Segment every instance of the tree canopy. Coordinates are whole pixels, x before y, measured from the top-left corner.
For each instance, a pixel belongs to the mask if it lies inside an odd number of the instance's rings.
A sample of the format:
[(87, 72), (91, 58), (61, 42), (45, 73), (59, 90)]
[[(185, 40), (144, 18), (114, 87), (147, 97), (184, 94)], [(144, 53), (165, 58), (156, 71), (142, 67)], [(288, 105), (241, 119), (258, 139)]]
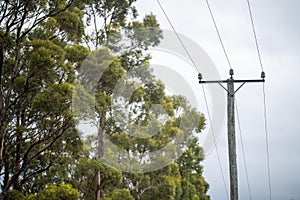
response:
[[(183, 96), (166, 95), (165, 85), (154, 77), (149, 65), (151, 57), (147, 52), (148, 48), (158, 45), (163, 36), (156, 17), (151, 13), (140, 19), (134, 4), (136, 0), (87, 0), (81, 1), (69, 0), (35, 1), (31, 0), (13, 1), (0, 0), (0, 193), (0, 199), (18, 199), (22, 200), (45, 199), (122, 199), (127, 200), (169, 199), (204, 200), (209, 199), (207, 192), (209, 187), (203, 176), (201, 162), (204, 158), (203, 150), (198, 144), (198, 138), (195, 134), (201, 132), (205, 124), (204, 116), (196, 111)], [(82, 121), (97, 124), (97, 134), (82, 133), (78, 126)]]

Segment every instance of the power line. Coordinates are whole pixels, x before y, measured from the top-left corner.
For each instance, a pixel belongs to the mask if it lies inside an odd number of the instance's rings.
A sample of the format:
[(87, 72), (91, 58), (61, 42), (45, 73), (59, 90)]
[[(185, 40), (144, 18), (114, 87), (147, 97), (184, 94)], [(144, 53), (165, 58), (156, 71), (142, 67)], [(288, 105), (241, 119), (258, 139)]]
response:
[(157, 0), (157, 2), (159, 6), (164, 14), (164, 15), (166, 18), (172, 29), (176, 35), (177, 38), (181, 44), (184, 50), (188, 56), (190, 60), (194, 66), (193, 66), (199, 74), (199, 71), (196, 64), (193, 59), (187, 48), (179, 35), (172, 23), (165, 10), (159, 0)]
[(237, 99), (236, 101), (235, 99), (236, 103), (236, 108), (237, 118), (239, 133), (241, 140), (242, 154), (243, 156), (244, 166), (246, 177), (248, 191), (249, 197), (250, 200), (252, 200), (252, 197), (250, 187), (249, 177), (248, 172), (246, 159), (245, 152), (244, 144), (243, 139), (241, 125), (240, 121), (240, 117), (239, 112)]
[[(263, 96), (264, 114), (264, 127), (265, 131), (266, 147), (267, 160), (268, 176), (268, 180), (269, 198), (271, 200), (272, 198), (271, 177), (270, 167), (270, 163), (269, 144), (269, 136), (268, 129), (267, 112), (266, 95), (265, 88), (265, 84), (263, 84), (263, 89), (262, 87), (263, 92)], [(264, 69), (261, 55), (256, 32), (255, 25), (254, 21), (251, 7), (250, 2), (251, 1), (247, 0), (247, 2), (250, 18), (251, 20), (252, 30), (254, 37), (257, 53), (260, 65), (263, 74)]]
[(271, 181), (271, 177), (270, 162), (269, 145), (269, 136), (268, 129), (267, 112), (266, 97), (265, 84), (263, 84), (263, 93), (264, 109), (264, 119), (265, 136), (266, 144), (267, 160), (268, 176), (268, 182), (269, 192), (269, 196), (270, 200), (272, 200), (272, 194)]
[(221, 173), (224, 186), (224, 187), (226, 194), (228, 200), (229, 200), (229, 195), (226, 185), (225, 178), (221, 163), (220, 158), (219, 150), (217, 145), (216, 140), (215, 134), (212, 123), (211, 123), (212, 121), (209, 109), (208, 102), (206, 97), (206, 93), (204, 87), (204, 85), (202, 85), (202, 88), (204, 96), (206, 108), (208, 113), (208, 117), (211, 125), (211, 128), (213, 135), (215, 145), (217, 156), (218, 161)]
[(263, 65), (261, 56), (260, 49), (258, 44), (258, 40), (255, 27), (254, 21), (252, 13), (252, 10), (250, 5), (250, 1), (248, 0), (247, 1), (247, 2), (250, 18), (252, 27), (252, 31), (254, 36), (255, 42), (256, 47), (259, 60), (260, 64), (261, 70), (264, 71), (263, 69)]
[(226, 58), (228, 64), (230, 68), (231, 69), (232, 69), (231, 65), (227, 52), (225, 48), (225, 46), (222, 40), (222, 38), (220, 34), (219, 30), (214, 17), (212, 10), (208, 1), (209, 0), (206, 0), (206, 3), (209, 10), (210, 14), (211, 17), (215, 28), (219, 39), (221, 45)]
[[(208, 0), (206, 0), (206, 3), (211, 17), (217, 34), (219, 40), (225, 56), (230, 70), (232, 70), (231, 63), (229, 59), (229, 57), (225, 48), (225, 46), (222, 40), (221, 34), (220, 33), (213, 13), (209, 3)], [(225, 181), (224, 174), (221, 167), (221, 170), (225, 187), (226, 192), (227, 196), (227, 199), (229, 199), (229, 194), (226, 187)], [(218, 159), (220, 159), (219, 153), (216, 141), (215, 135), (213, 129), (212, 130), (214, 139), (217, 152)], [(207, 109), (208, 111), (209, 109), (208, 104), (206, 99), (205, 97), (205, 101)], [(205, 95), (205, 93), (204, 86), (202, 84), (202, 88)], [(210, 114), (209, 117), (210, 119)]]
[[(213, 135), (216, 148), (218, 162), (221, 172), (223, 183), (227, 198), (229, 200), (229, 194), (226, 185), (225, 178), (222, 166), (220, 159), (220, 156), (216, 141), (215, 135), (212, 123), (212, 121), (208, 104), (206, 93), (203, 84), (202, 87), (203, 93), (204, 95), (205, 103), (208, 115), (209, 121), (210, 122)], [(189, 58), (198, 72), (199, 74), (199, 71), (196, 64), (193, 59), (191, 55), (186, 47), (184, 43), (177, 32), (170, 19), (168, 16), (159, 0), (157, 0), (158, 5), (159, 3), (159, 7), (160, 7), (173, 30), (176, 35), (177, 38), (181, 44)]]

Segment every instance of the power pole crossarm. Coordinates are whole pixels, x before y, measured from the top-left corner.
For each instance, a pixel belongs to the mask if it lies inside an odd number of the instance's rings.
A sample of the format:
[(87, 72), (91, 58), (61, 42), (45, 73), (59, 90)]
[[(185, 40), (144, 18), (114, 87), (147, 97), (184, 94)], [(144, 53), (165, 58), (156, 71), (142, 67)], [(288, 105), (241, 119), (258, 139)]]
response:
[[(232, 69), (229, 70), (230, 78), (226, 80), (203, 81), (202, 80), (202, 76), (199, 72), (198, 78), (200, 84), (204, 84), (215, 83), (219, 84), (221, 87), (227, 91), (227, 116), (228, 146), (229, 161), (230, 183), (230, 199), (233, 200), (238, 200), (238, 186), (237, 163), (236, 158), (237, 156), (236, 149), (235, 126), (235, 115), (234, 117), (235, 111), (234, 107), (235, 103), (234, 101), (235, 99), (235, 94), (245, 83), (256, 82), (264, 82), (265, 80), (265, 74), (263, 71), (261, 74), (261, 79), (247, 80), (234, 80), (233, 77), (234, 73)], [(234, 83), (242, 83), (238, 88), (236, 91), (234, 88)], [(227, 88), (226, 88), (221, 84), (223, 83), (227, 83)]]
[(231, 80), (229, 79), (227, 80), (221, 80), (205, 81), (199, 81), (199, 83), (226, 83), (230, 82), (239, 83), (256, 82), (265, 82), (265, 81), (264, 79), (260, 79), (244, 80), (233, 80), (235, 79)]

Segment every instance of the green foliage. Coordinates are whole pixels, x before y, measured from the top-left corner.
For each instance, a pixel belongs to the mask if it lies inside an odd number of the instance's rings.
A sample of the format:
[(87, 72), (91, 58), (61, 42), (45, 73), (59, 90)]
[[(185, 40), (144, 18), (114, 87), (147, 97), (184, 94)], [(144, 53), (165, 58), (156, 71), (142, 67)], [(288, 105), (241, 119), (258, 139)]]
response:
[(10, 190), (8, 191), (7, 200), (25, 200), (25, 198), (23, 194), (19, 191), (15, 190)]
[(69, 9), (62, 13), (58, 14), (55, 18), (58, 24), (59, 24), (58, 29), (62, 32), (64, 33), (68, 40), (75, 41), (81, 41), (81, 37), (84, 33), (84, 24), (82, 20), (82, 19), (84, 15), (83, 11), (76, 7)]
[(128, 200), (134, 200), (134, 199), (131, 195), (129, 191), (130, 190), (124, 189), (120, 189), (113, 191), (113, 192), (111, 196), (111, 198), (117, 200), (117, 199)]
[(146, 15), (143, 20), (143, 22), (135, 21), (131, 22), (127, 28), (128, 30), (128, 37), (133, 40), (133, 45), (137, 48), (147, 49), (152, 46), (153, 47), (158, 45), (162, 36), (162, 31), (160, 30), (159, 25), (157, 21), (155, 16), (152, 14), (148, 15)]
[[(26, 195), (32, 193), (39, 192), (45, 184), (66, 181), (74, 159), (80, 155), (82, 146), (71, 109), (71, 100), (73, 84), (75, 77), (75, 65), (83, 61), (88, 52), (83, 46), (77, 53), (78, 60), (67, 60), (73, 52), (67, 51), (65, 47), (75, 45), (74, 42), (80, 41), (83, 33), (83, 14), (73, 1), (60, 1), (1, 1), (0, 5), (2, 9), (0, 13), (0, 39), (1, 43), (0, 54), (0, 144), (1, 198), (6, 198), (8, 193), (12, 188)], [(78, 30), (69, 28), (78, 23)]]
[[(74, 1), (70, 0), (30, 1), (0, 1), (0, 26), (0, 143), (1, 199), (33, 200), (38, 199), (81, 199), (90, 200), (95, 199), (95, 194), (99, 191), (104, 195), (104, 199), (123, 200), (141, 199), (145, 200), (156, 199), (178, 199), (193, 200), (198, 199), (205, 200), (210, 198), (206, 195), (209, 186), (202, 176), (202, 162), (204, 155), (193, 134), (202, 130), (205, 124), (204, 116), (191, 107), (183, 96), (166, 96), (164, 84), (156, 79), (149, 68), (150, 57), (145, 50), (159, 44), (162, 34), (155, 16), (151, 14), (145, 16), (141, 21), (137, 20), (138, 13), (134, 5), (135, 0), (108, 0), (98, 1), (94, 0)], [(77, 117), (83, 117), (98, 124), (98, 135), (85, 136), (85, 141), (77, 127)], [(105, 153), (107, 158), (129, 169), (141, 170), (147, 159), (149, 173), (126, 173), (105, 165), (97, 160)], [(104, 137), (109, 139), (123, 151), (116, 154), (115, 149), (105, 148)], [(180, 154), (182, 149), (187, 149), (177, 161), (171, 160), (174, 156)], [(122, 40), (130, 40), (130, 45), (119, 46)], [(157, 160), (163, 169), (155, 169)], [(165, 147), (162, 153), (152, 153)], [(75, 104), (77, 110), (71, 110)]]
[(78, 165), (76, 166), (74, 176), (72, 182), (75, 187), (78, 188), (82, 195), (83, 199), (87, 200), (92, 199), (94, 199), (96, 184), (95, 178), (97, 170), (101, 171), (101, 178), (102, 182), (101, 185), (104, 189), (108, 191), (112, 191), (120, 185), (122, 179), (122, 175), (121, 172), (113, 168), (107, 166), (103, 164), (96, 160), (92, 160), (87, 158), (81, 158), (79, 161)]
[(7, 200), (63, 200), (61, 199), (68, 200), (77, 200), (79, 197), (80, 193), (69, 184), (65, 184), (55, 185), (50, 184), (45, 186), (45, 189), (42, 190), (36, 194), (31, 194), (27, 196), (25, 196), (19, 191), (15, 190), (11, 190), (9, 191), (7, 196)]
[(30, 195), (24, 199), (28, 200), (63, 200), (61, 199), (68, 200), (78, 200), (80, 194), (79, 193), (76, 189), (72, 188), (73, 187), (69, 184), (62, 184), (58, 185), (47, 185), (45, 189), (40, 191), (40, 192), (35, 195)]
[(65, 47), (66, 57), (67, 60), (72, 63), (75, 64), (75, 67), (79, 67), (84, 59), (88, 56), (90, 52), (84, 47), (80, 45), (76, 44), (68, 46)]

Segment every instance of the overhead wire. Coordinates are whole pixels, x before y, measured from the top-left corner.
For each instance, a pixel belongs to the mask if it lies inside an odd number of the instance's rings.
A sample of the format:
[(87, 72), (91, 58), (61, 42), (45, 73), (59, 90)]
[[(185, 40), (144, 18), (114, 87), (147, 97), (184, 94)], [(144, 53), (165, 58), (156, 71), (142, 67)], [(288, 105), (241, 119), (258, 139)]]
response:
[(257, 33), (256, 35), (256, 30), (253, 17), (252, 11), (251, 7), (250, 2), (249, 0), (245, 0), (247, 1), (247, 4), (249, 12), (251, 23), (252, 30), (255, 42), (257, 52), (260, 65), (262, 71), (264, 71), (263, 66), (262, 59), (259, 46), (258, 42)]
[(265, 84), (263, 84), (263, 92), (264, 110), (264, 119), (265, 135), (266, 147), (267, 159), (268, 175), (268, 179), (269, 195), (269, 199), (272, 200), (272, 195), (271, 178), (270, 161), (269, 144), (269, 138), (268, 125), (267, 108), (266, 101), (266, 97)]
[[(229, 200), (229, 195), (225, 180), (225, 178), (222, 165), (221, 163), (220, 154), (216, 143), (216, 139), (212, 123), (212, 121), (208, 104), (207, 97), (205, 90), (203, 85), (202, 84), (203, 95), (204, 93), (205, 105), (207, 110), (209, 121), (210, 125), (211, 123), (211, 128), (215, 144), (217, 154), (218, 164), (219, 165), (222, 177), (222, 182), (223, 180), (224, 187), (226, 194), (227, 199)], [(168, 22), (172, 28), (172, 29), (176, 35), (177, 39), (178, 39), (182, 46), (189, 58), (192, 63), (198, 72), (199, 74), (199, 71), (196, 64), (189, 51), (185, 45), (183, 41), (176, 30), (166, 12), (159, 0), (156, 0), (160, 8), (164, 14)], [(230, 66), (230, 61), (229, 64)]]
[[(217, 24), (212, 10), (208, 0), (206, 0), (206, 4), (209, 11), (210, 15), (211, 18), (217, 34), (219, 41), (223, 51), (225, 57), (230, 70), (232, 70), (232, 68), (230, 60), (224, 44), (222, 38)], [(207, 153), (210, 154), (210, 153), (211, 152)]]
[[(266, 136), (267, 156), (268, 174), (269, 192), (270, 200), (272, 199), (271, 179), (270, 166), (269, 142), (268, 135), (267, 111), (266, 99), (265, 84), (263, 84), (264, 107), (264, 114), (265, 122), (264, 124)], [(254, 36), (256, 48), (260, 65), (262, 72), (264, 71), (260, 49), (258, 44), (258, 40), (255, 27), (251, 6), (249, 0), (247, 0), (247, 3), (249, 11), (252, 28), (252, 31)], [(231, 70), (232, 68), (231, 63), (229, 59), (228, 54), (226, 50), (219, 30), (212, 10), (208, 0), (206, 0), (206, 3), (215, 28), (222, 48), (228, 64), (230, 68)], [(182, 46), (196, 69), (199, 72), (197, 67), (191, 55), (176, 30), (167, 14), (164, 9), (159, 0), (156, 0), (164, 14), (172, 28)], [(217, 155), (219, 163), (219, 164), (221, 171), (224, 184), (227, 195), (227, 199), (228, 197), (228, 192), (226, 187), (224, 175), (220, 161), (219, 150), (218, 152), (217, 144), (216, 146)], [(205, 99), (206, 107), (207, 110), (210, 123), (211, 123), (211, 119), (206, 95), (203, 84), (202, 87)], [(251, 195), (249, 180), (248, 175), (248, 171), (246, 168), (246, 164), (245, 164), (245, 168), (246, 172), (248, 189), (250, 199), (252, 198)], [(244, 150), (243, 141), (242, 143), (243, 154), (244, 162), (245, 163), (246, 163)], [(240, 134), (241, 132), (241, 128), (239, 123)], [(216, 143), (216, 139), (214, 134), (213, 135)]]
[[(208, 0), (206, 0), (206, 4), (208, 9), (214, 26), (220, 43), (225, 57), (230, 70), (232, 70), (232, 66), (227, 52), (223, 41), (217, 24), (215, 19), (214, 14), (212, 10)], [(217, 156), (219, 157), (218, 149), (216, 143)], [(229, 197), (228, 192), (226, 188), (227, 200)], [(202, 84), (203, 93), (205, 94), (204, 86)], [(213, 133), (215, 144), (216, 142), (215, 133), (214, 135)], [(207, 109), (209, 109), (208, 107), (208, 103), (206, 102)], [(208, 116), (209, 118), (211, 117), (209, 116)], [(225, 180), (225, 178), (222, 179)], [(205, 100), (207, 101), (206, 98)], [(224, 183), (226, 186), (225, 182)]]
[(221, 45), (225, 56), (230, 69), (232, 69), (231, 63), (228, 56), (227, 52), (225, 48), (225, 46), (223, 42), (222, 38), (217, 25), (214, 15), (208, 0), (206, 0), (206, 3), (211, 17), (215, 28), (217, 34)]
[[(266, 149), (267, 159), (268, 181), (269, 199), (271, 200), (272, 198), (271, 176), (270, 162), (269, 143), (268, 121), (267, 114), (266, 92), (265, 89), (265, 83), (263, 83), (263, 88), (262, 86), (263, 94), (263, 98), (264, 116), (264, 123), (265, 135)], [(251, 7), (250, 2), (249, 0), (246, 0), (247, 2), (249, 12), (252, 28), (252, 30), (254, 37), (257, 53), (260, 65), (260, 67), (262, 71), (262, 73), (264, 72), (263, 61), (262, 63), (262, 58), (259, 46), (258, 39), (256, 31)]]
[[(271, 184), (270, 165), (269, 144), (268, 134), (267, 119), (267, 111), (266, 100), (265, 85), (263, 82), (264, 107), (265, 128), (266, 136), (267, 160), (268, 174), (269, 192), (270, 200), (272, 199)], [(264, 70), (259, 46), (256, 32), (251, 8), (249, 0), (247, 0), (247, 3), (249, 11), (251, 21), (252, 29), (255, 41), (256, 48), (260, 65), (262, 72), (262, 77), (264, 73)], [(213, 22), (215, 28), (221, 45), (228, 64), (230, 68), (231, 69), (232, 69), (230, 61), (224, 44), (219, 30), (212, 10), (208, 0), (206, 0), (206, 3)], [(250, 187), (249, 178), (246, 161), (245, 152), (242, 136), (241, 131), (241, 127), (239, 117), (239, 113), (238, 116), (238, 121), (241, 138), (242, 147), (245, 171), (247, 180), (247, 184), (249, 196), (250, 200), (252, 197)], [(236, 108), (237, 110), (237, 114), (238, 112), (238, 108)]]
[(240, 117), (239, 112), (237, 99), (235, 99), (236, 107), (237, 120), (239, 132), (241, 144), (242, 150), (243, 159), (245, 172), (247, 184), (248, 193), (249, 197), (250, 200), (252, 200), (252, 196), (250, 187), (250, 183), (249, 178), (247, 165), (245, 153), (245, 151), (243, 139), (241, 125)]
[(219, 165), (221, 173), (224, 186), (224, 187), (226, 194), (227, 199), (229, 200), (229, 193), (226, 185), (225, 178), (223, 170), (220, 159), (220, 155), (219, 150), (217, 145), (217, 141), (215, 135), (214, 129), (213, 128), (211, 116), (209, 110), (208, 102), (206, 97), (206, 93), (204, 87), (204, 85), (202, 85), (202, 89), (204, 96), (206, 108), (208, 113), (208, 117), (210, 122), (213, 135), (215, 147), (216, 148), (216, 152)]
[(185, 45), (183, 41), (176, 30), (171, 21), (162, 5), (159, 0), (157, 0), (157, 2), (167, 20), (176, 36), (178, 40), (182, 46), (187, 55), (192, 63), (194, 68), (195, 68), (198, 73), (199, 73), (199, 71), (195, 62), (190, 53)]

